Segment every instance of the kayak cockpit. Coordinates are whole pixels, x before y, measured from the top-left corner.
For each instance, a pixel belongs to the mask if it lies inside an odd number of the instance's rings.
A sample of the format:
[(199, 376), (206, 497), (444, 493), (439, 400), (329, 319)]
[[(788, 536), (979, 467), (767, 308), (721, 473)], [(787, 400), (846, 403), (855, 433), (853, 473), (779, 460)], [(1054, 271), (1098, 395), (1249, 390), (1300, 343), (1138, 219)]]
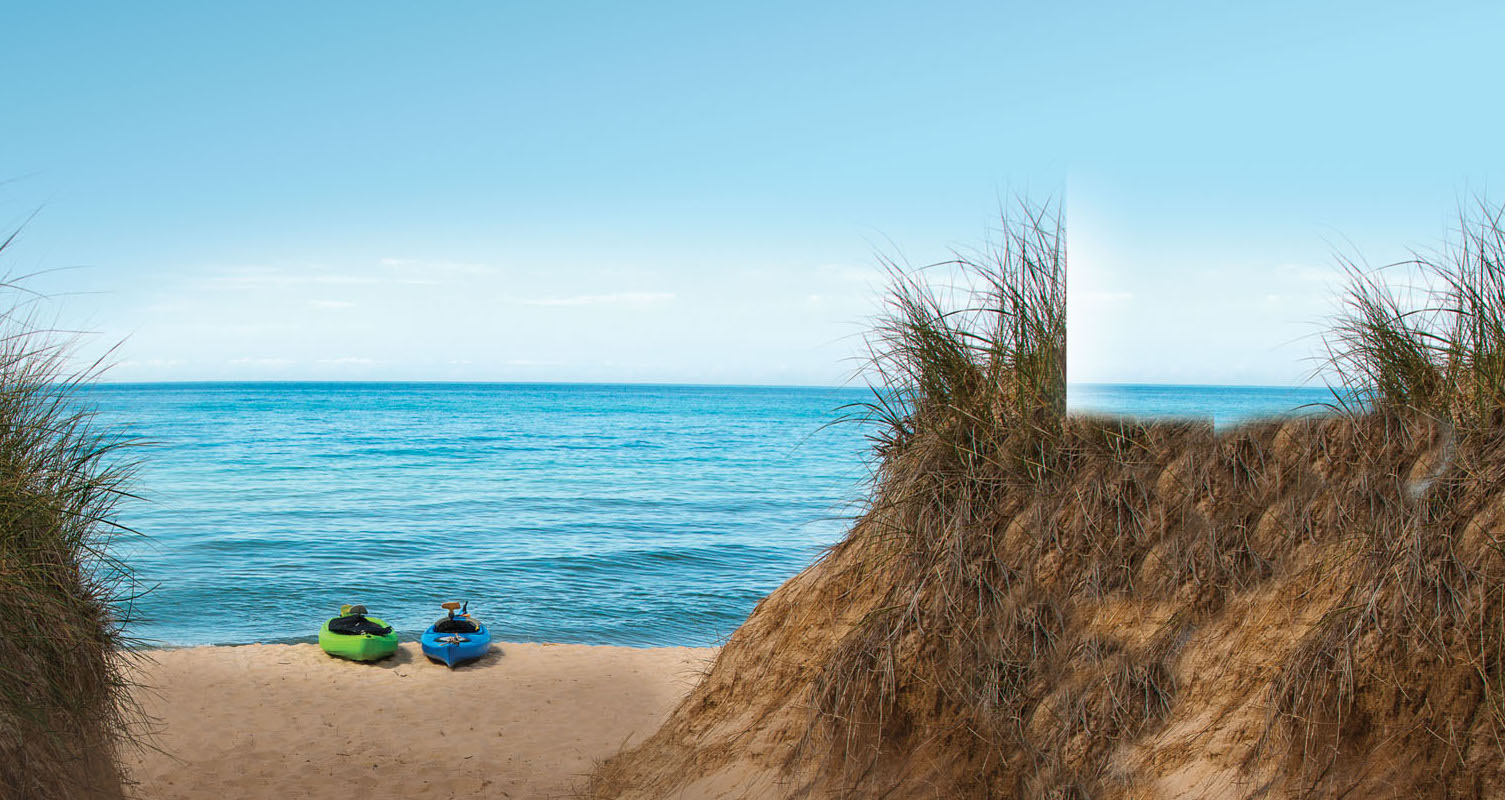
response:
[(436, 621), (431, 628), (436, 633), (470, 634), (479, 632), (481, 627), (479, 623), (467, 618), (448, 617)]
[(427, 657), (451, 667), (461, 663), (478, 659), (485, 655), (490, 649), (491, 636), (486, 627), (467, 613), (468, 605), (457, 602), (448, 602), (441, 605), (449, 613), (428, 628), (420, 638), (421, 649)]
[(381, 624), (361, 614), (352, 614), (328, 620), (328, 627), (331, 633), (343, 635), (372, 635), (381, 636), (392, 633), (393, 629), (390, 625)]
[(325, 622), (319, 633), (318, 640), (320, 647), (330, 655), (356, 661), (373, 661), (383, 659), (395, 653), (398, 647), (398, 637), (393, 628), (379, 618), (367, 616), (365, 606), (341, 606), (340, 615)]

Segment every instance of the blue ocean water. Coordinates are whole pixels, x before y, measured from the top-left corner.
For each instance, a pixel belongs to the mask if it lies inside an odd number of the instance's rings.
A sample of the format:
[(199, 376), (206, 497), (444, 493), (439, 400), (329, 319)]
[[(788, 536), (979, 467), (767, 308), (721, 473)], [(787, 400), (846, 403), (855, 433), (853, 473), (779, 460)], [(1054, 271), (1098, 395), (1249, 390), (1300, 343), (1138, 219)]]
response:
[(1177, 417), (1210, 418), (1220, 428), (1268, 416), (1319, 413), (1325, 411), (1321, 404), (1333, 402), (1332, 391), (1322, 387), (1286, 387), (1108, 384), (1074, 384), (1068, 388), (1068, 409), (1073, 412), (1096, 412), (1147, 417)]
[[(134, 604), (132, 634), (157, 645), (308, 640), (341, 603), (362, 603), (406, 634), (417, 633), (438, 615), (441, 601), (465, 598), (501, 639), (652, 646), (714, 644), (738, 626), (759, 600), (842, 536), (867, 478), (865, 432), (852, 425), (829, 426), (841, 406), (865, 396), (858, 389), (524, 384), (258, 384), (103, 384), (87, 391), (103, 416), (151, 443), (137, 487), (145, 499), (122, 506), (120, 520), (146, 536), (125, 541), (120, 550), (150, 591)], [(1071, 408), (1147, 415), (1214, 414), (1221, 423), (1295, 408), (1323, 397), (1317, 390), (1101, 386), (1072, 388)]]

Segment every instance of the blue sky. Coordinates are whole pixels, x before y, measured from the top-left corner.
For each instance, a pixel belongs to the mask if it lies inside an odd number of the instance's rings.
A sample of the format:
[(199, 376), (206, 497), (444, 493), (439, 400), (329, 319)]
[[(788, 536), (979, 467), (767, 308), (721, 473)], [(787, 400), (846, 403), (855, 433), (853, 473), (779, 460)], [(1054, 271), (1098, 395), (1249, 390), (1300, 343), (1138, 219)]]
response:
[(1301, 380), (1332, 297), (1334, 248), (1355, 249), (1379, 263), (1440, 241), (1459, 201), (1505, 170), (1496, 47), (1505, 12), (1493, 4), (1277, 3), (1248, 4), (698, 3), (247, 3), (12, 4), (0, 57), (0, 226), (27, 226), (4, 266), (11, 274), (65, 266), (32, 284), (59, 297), (47, 308), (64, 325), (91, 330), (90, 353), (121, 339), (113, 380), (245, 379), (594, 380), (822, 384), (842, 381), (877, 292), (876, 251), (924, 263), (985, 239), (1001, 200), (1014, 193), (1065, 196), (1071, 226), (1071, 379), (1081, 381), (1285, 384)]

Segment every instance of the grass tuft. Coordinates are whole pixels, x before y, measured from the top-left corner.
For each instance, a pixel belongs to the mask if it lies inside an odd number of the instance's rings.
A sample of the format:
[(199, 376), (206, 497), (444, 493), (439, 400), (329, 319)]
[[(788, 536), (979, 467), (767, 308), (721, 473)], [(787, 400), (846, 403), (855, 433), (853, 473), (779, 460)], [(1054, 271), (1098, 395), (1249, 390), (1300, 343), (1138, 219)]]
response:
[(924, 451), (958, 469), (988, 465), (1004, 467), (1028, 480), (1040, 480), (1049, 470), (1049, 445), (1059, 439), (1066, 406), (1066, 256), (1063, 219), (1056, 205), (1020, 202), (1012, 215), (1004, 215), (999, 243), (975, 253), (959, 253), (951, 260), (909, 272), (890, 259), (885, 262), (892, 284), (887, 306), (868, 341), (867, 371), (873, 399), (848, 408), (849, 418), (869, 425), (878, 456), (899, 459), (901, 451)]
[(71, 339), (36, 324), (30, 293), (8, 282), (0, 290), (13, 298), (9, 312), (0, 313), (0, 783), (6, 798), (62, 798), (115, 796), (122, 790), (117, 766), (118, 749), (130, 739), (140, 717), (130, 700), (124, 667), (125, 633), (134, 586), (129, 568), (112, 555), (112, 540), (130, 532), (115, 521), (115, 507), (127, 494), (135, 463), (127, 451), (133, 442), (98, 422), (79, 393), (98, 373), (97, 366), (79, 373), (70, 366)]
[(1456, 238), (1440, 251), (1370, 271), (1347, 259), (1342, 262), (1350, 278), (1343, 309), (1326, 341), (1338, 403), (1355, 411), (1413, 411), (1469, 429), (1505, 425), (1505, 224), (1505, 209), (1479, 198), (1472, 209), (1461, 214)]
[[(1314, 440), (1313, 459), (1324, 464), (1326, 488), (1313, 506), (1322, 511), (1316, 527), (1351, 537), (1352, 552), (1341, 568), (1341, 594), (1288, 656), (1271, 688), (1271, 717), (1253, 759), (1284, 739), (1289, 770), (1317, 785), (1365, 761), (1378, 748), (1406, 741), (1411, 756), (1450, 779), (1500, 768), (1501, 747), (1486, 761), (1471, 744), (1484, 738), (1502, 742), (1505, 675), (1505, 557), (1499, 526), (1505, 483), (1505, 209), (1480, 199), (1463, 215), (1453, 241), (1439, 251), (1373, 272), (1350, 267), (1346, 306), (1327, 342), (1336, 393), (1351, 417)], [(1374, 720), (1385, 719), (1396, 733), (1381, 736)]]
[[(886, 309), (869, 340), (871, 401), (848, 409), (849, 418), (868, 425), (880, 464), (875, 474), (874, 503), (859, 528), (887, 543), (892, 588), (881, 606), (865, 616), (824, 670), (814, 689), (817, 714), (796, 756), (828, 753), (847, 782), (860, 782), (879, 762), (888, 742), (902, 740), (913, 716), (900, 692), (915, 681), (914, 664), (924, 664), (940, 673), (921, 678), (938, 693), (931, 700), (959, 708), (980, 742), (996, 742), (1001, 728), (1016, 727), (1018, 692), (1057, 644), (1064, 615), (1054, 598), (1022, 604), (1020, 574), (1005, 560), (984, 554), (993, 547), (992, 533), (1026, 487), (1048, 484), (1060, 474), (1066, 407), (1066, 255), (1063, 219), (1056, 205), (1021, 202), (1002, 221), (1000, 240), (990, 247), (912, 272), (888, 263), (893, 285)], [(914, 651), (944, 631), (951, 649), (916, 658)]]

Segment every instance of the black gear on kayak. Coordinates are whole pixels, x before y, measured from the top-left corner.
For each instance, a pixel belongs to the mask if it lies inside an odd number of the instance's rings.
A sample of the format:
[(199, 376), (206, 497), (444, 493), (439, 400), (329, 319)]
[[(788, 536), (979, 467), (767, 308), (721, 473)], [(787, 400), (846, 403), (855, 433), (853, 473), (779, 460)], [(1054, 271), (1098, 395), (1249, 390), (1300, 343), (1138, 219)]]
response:
[(480, 628), (479, 624), (469, 619), (457, 618), (445, 618), (437, 621), (433, 627), (435, 633), (478, 633)]
[(381, 636), (391, 633), (393, 628), (389, 626), (380, 625), (368, 619), (363, 614), (349, 614), (349, 615), (331, 619), (328, 624), (329, 632), (345, 635), (374, 635)]

